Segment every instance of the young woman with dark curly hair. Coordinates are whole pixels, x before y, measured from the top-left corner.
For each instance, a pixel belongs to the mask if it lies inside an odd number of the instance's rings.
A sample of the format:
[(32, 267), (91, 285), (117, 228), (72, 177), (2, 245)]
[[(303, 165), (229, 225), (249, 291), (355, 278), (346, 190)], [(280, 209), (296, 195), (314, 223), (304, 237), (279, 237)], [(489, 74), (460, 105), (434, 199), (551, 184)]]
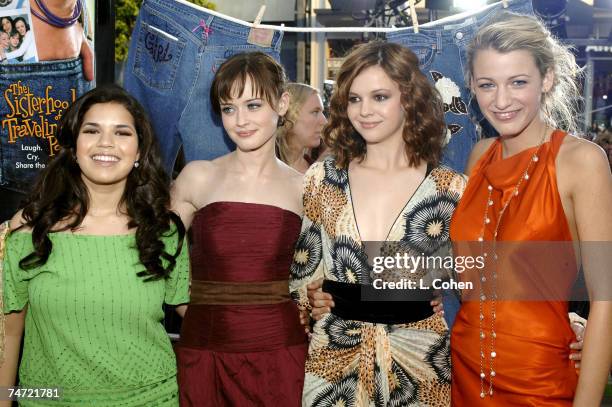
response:
[[(153, 131), (142, 108), (135, 99), (117, 86), (98, 87), (78, 99), (63, 116), (56, 136), (61, 147), (56, 156), (41, 173), (22, 210), (13, 217), (4, 262), (4, 312), (6, 316), (6, 345), (5, 360), (0, 371), (0, 386), (11, 386), (14, 382), (20, 343), (25, 321), (25, 340), (19, 375), (21, 387), (54, 387), (62, 389), (61, 404), (78, 406), (101, 405), (107, 406), (178, 405), (175, 356), (161, 321), (163, 317), (162, 303), (181, 304), (188, 302), (188, 259), (182, 245), (185, 232), (180, 218), (170, 210), (169, 180), (163, 170)], [(22, 400), (21, 405), (39, 405), (35, 400)]]
[[(304, 201), (305, 213), (291, 271), (290, 288), (302, 307), (309, 307), (306, 291), (307, 283), (324, 277), (323, 290), (332, 295), (336, 307), (315, 323), (309, 350), (302, 403), (306, 406), (334, 405), (341, 401), (352, 406), (389, 405), (446, 405), (450, 403), (450, 370), (448, 328), (442, 315), (433, 312), (427, 294), (415, 302), (386, 301), (387, 292), (364, 299), (362, 289), (370, 277), (368, 261), (370, 242), (382, 243), (382, 250), (393, 250), (388, 243), (399, 242), (406, 254), (432, 256), (445, 252), (449, 238), (448, 229), (452, 213), (466, 184), (466, 178), (439, 164), (445, 133), (442, 101), (433, 87), (419, 70), (417, 57), (409, 50), (396, 44), (373, 42), (355, 48), (347, 57), (340, 70), (331, 103), (329, 124), (324, 131), (324, 138), (333, 156), (313, 165), (305, 175)], [(428, 278), (425, 269), (396, 275), (408, 279)]]

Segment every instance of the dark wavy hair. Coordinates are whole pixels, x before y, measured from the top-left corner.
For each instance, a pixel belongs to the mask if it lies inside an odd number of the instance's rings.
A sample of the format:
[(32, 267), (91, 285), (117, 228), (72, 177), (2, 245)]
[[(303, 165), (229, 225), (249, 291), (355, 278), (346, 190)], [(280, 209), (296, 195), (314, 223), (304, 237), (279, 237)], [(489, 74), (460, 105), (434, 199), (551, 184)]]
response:
[(5, 20), (7, 20), (11, 25), (11, 31), (14, 30), (14, 24), (12, 18), (8, 16), (3, 16), (0, 18), (0, 30), (3, 30), (3, 26), (2, 28), (1, 25), (3, 25)]
[(346, 58), (339, 71), (337, 78), (337, 85), (330, 100), (330, 118), (323, 132), (323, 139), (334, 155), (339, 166), (346, 168), (353, 159), (363, 159), (366, 153), (366, 142), (351, 124), (347, 114), (350, 88), (354, 79), (365, 69), (374, 66), (380, 66), (393, 81), (398, 84), (401, 94), (401, 102), (405, 115), (405, 124), (403, 130), (403, 136), (410, 165), (416, 166), (423, 160), (435, 166), (439, 163), (446, 131), (442, 99), (435, 88), (419, 70), (418, 59), (412, 51), (397, 44), (375, 41), (355, 46)]
[[(179, 217), (170, 210), (170, 179), (162, 167), (159, 148), (153, 129), (144, 110), (135, 98), (117, 85), (107, 85), (98, 87), (80, 97), (64, 114), (59, 124), (56, 136), (61, 149), (40, 174), (25, 202), (22, 215), (26, 222), (23, 226), (31, 227), (34, 251), (20, 261), (20, 267), (26, 270), (46, 264), (52, 249), (49, 233), (78, 229), (88, 211), (90, 198), (88, 189), (82, 179), (81, 171), (76, 159), (76, 145), (84, 115), (95, 104), (115, 103), (124, 106), (133, 117), (138, 138), (139, 166), (129, 173), (119, 207), (124, 207), (129, 219), (128, 228), (136, 228), (135, 238), (140, 260), (145, 269), (137, 274), (151, 280), (166, 277), (175, 266), (177, 257), (182, 249), (185, 228)], [(161, 238), (171, 231), (171, 222), (175, 224), (178, 235), (177, 251), (173, 254), (167, 253)], [(163, 266), (163, 260), (167, 261), (167, 267)]]
[(16, 25), (19, 21), (23, 22), (26, 29), (26, 33), (28, 31), (30, 31), (30, 27), (28, 23), (25, 18), (21, 17), (18, 17), (13, 20), (13, 26), (16, 31)]

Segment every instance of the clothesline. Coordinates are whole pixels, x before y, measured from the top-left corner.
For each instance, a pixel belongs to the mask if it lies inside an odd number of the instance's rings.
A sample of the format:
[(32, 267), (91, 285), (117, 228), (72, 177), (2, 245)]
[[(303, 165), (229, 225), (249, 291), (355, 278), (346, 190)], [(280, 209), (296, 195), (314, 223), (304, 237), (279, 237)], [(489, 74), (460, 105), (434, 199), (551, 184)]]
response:
[(314, 33), (333, 32), (390, 32), (396, 30), (396, 28), (380, 27), (289, 27), (282, 25), (278, 25), (260, 24), (256, 25), (237, 18), (232, 17), (218, 12), (195, 5), (186, 0), (175, 0), (175, 1), (201, 10), (212, 15), (225, 19), (229, 21), (249, 27), (254, 27), (289, 32), (310, 32)]
[[(369, 32), (392, 32), (400, 30), (412, 29), (412, 27), (404, 27), (400, 28), (394, 27), (289, 27), (282, 25), (255, 24), (236, 18), (193, 4), (186, 0), (173, 0), (175, 1), (200, 10), (210, 14), (244, 26), (261, 28), (287, 32), (312, 33), (349, 33), (358, 32), (362, 33)], [(468, 11), (463, 13), (458, 14), (436, 21), (421, 25), (419, 26), (426, 29), (429, 24), (438, 24), (445, 21), (451, 21), (455, 19), (460, 19), (472, 13)], [(486, 7), (494, 7), (495, 3)]]

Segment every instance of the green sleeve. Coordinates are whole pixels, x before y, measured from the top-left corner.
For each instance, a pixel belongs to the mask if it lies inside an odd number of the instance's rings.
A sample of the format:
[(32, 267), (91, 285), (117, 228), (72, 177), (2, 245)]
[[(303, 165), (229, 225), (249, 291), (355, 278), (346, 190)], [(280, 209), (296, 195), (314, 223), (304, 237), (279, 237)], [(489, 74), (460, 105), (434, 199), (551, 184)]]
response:
[(26, 305), (28, 301), (28, 283), (34, 273), (22, 270), (19, 266), (19, 261), (32, 251), (31, 234), (22, 232), (20, 233), (14, 233), (8, 236), (6, 241), (5, 254), (2, 267), (3, 291), (3, 312), (6, 313), (22, 310)]
[[(189, 269), (188, 244), (187, 239), (184, 239), (181, 252), (176, 259), (176, 265), (166, 280), (165, 295), (165, 303), (172, 305), (185, 304), (189, 302)], [(177, 234), (171, 235), (171, 241), (173, 242), (171, 254), (176, 251)]]

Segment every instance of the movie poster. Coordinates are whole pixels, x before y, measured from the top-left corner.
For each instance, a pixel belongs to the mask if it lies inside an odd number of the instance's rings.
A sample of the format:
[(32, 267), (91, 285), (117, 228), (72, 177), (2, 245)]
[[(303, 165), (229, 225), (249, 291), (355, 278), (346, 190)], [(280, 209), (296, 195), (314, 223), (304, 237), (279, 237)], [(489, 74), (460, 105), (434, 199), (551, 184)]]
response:
[[(0, 15), (2, 19), (0, 62), (0, 221), (10, 218), (19, 207), (22, 200), (29, 191), (39, 173), (59, 151), (59, 145), (55, 136), (59, 120), (76, 98), (91, 88), (94, 83), (84, 79), (81, 60), (78, 56), (66, 59), (46, 61), (39, 61), (39, 51), (34, 40), (34, 27), (45, 23), (39, 20), (31, 14), (29, 0), (0, 0)], [(89, 16), (83, 12), (80, 24)], [(39, 41), (38, 47), (48, 45)], [(6, 49), (5, 45), (7, 35), (9, 41)], [(28, 38), (32, 39), (31, 45)]]

